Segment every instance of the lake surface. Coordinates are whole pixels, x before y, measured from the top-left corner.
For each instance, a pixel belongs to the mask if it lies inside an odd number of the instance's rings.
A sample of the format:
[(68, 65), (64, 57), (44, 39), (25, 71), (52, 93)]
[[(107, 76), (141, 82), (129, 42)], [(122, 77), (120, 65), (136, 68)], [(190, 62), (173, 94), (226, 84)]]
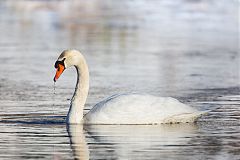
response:
[[(99, 0), (85, 1), (72, 0), (68, 1), (46, 1), (30, 0), (20, 1), (2, 0), (0, 4), (0, 145), (0, 159), (4, 160), (15, 159), (116, 159), (124, 160), (131, 159), (177, 159), (182, 160), (193, 159), (200, 160), (204, 159), (229, 160), (240, 159), (240, 69), (239, 46), (239, 0), (178, 0), (174, 1), (164, 0), (127, 0), (116, 1), (112, 0), (103, 1)], [(84, 126), (78, 125), (66, 126), (64, 122), (76, 80), (76, 74), (74, 69), (67, 70), (58, 81), (54, 92), (53, 77), (55, 73), (54, 63), (60, 53), (66, 48), (75, 48), (80, 50), (86, 58), (90, 69), (90, 91), (85, 109), (85, 113), (96, 103), (104, 98), (117, 93), (142, 92), (158, 96), (171, 96), (177, 98), (181, 101), (199, 109), (212, 109), (210, 113), (200, 118), (196, 124), (158, 125), (94, 125)]]

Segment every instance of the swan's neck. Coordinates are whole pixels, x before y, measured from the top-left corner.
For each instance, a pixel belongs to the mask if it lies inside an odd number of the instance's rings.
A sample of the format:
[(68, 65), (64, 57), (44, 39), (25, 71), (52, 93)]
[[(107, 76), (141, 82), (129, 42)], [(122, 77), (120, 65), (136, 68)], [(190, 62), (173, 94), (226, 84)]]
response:
[(82, 123), (83, 115), (83, 111), (86, 100), (88, 95), (89, 85), (89, 73), (87, 64), (84, 58), (81, 62), (81, 64), (75, 66), (75, 67), (77, 71), (77, 83), (75, 89), (75, 91), (72, 98), (70, 107), (68, 112), (67, 119), (67, 123)]

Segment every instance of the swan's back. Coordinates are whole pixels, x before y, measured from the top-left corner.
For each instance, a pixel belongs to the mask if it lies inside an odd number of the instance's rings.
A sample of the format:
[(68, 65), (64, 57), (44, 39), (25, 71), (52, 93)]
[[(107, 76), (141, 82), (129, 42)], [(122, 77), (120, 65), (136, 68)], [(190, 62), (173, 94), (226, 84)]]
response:
[(114, 95), (96, 104), (84, 117), (84, 123), (93, 124), (152, 124), (167, 123), (190, 122), (194, 122), (200, 115), (204, 113), (197, 110), (189, 106), (184, 104), (173, 98), (169, 97), (158, 97), (150, 95), (134, 94), (123, 94), (119, 95)]

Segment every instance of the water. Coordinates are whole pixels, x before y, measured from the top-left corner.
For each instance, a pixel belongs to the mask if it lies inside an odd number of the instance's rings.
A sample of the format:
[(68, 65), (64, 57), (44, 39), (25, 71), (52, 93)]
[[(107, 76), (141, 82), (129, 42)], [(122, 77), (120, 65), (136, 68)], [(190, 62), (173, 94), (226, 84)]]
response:
[[(16, 1), (6, 0), (0, 2), (0, 93), (0, 159), (136, 159), (227, 159), (231, 160), (240, 158), (240, 120), (239, 111), (240, 102), (239, 87), (240, 71), (239, 67), (238, 14), (239, 2), (235, 0), (228, 1), (222, 0), (208, 0), (147, 1), (143, 0), (117, 1), (108, 0), (103, 2), (99, 0), (89, 1)], [(54, 62), (62, 50), (67, 48), (75, 48), (80, 50), (85, 56), (89, 65), (90, 73), (90, 92), (85, 109), (85, 113), (97, 102), (106, 97), (116, 93), (141, 92), (159, 96), (171, 96), (179, 99), (183, 102), (198, 108), (214, 109), (208, 115), (204, 116), (195, 124), (144, 126), (140, 125), (72, 126), (67, 127), (64, 122), (76, 80), (75, 69), (66, 70), (56, 84), (55, 90), (52, 79), (55, 73)]]

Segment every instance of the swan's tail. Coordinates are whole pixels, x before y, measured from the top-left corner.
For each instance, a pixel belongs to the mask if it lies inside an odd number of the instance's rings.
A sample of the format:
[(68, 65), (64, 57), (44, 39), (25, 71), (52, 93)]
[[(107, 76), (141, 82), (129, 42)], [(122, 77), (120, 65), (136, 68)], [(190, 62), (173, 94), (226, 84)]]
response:
[(192, 123), (196, 121), (197, 119), (203, 115), (209, 114), (207, 113), (211, 110), (206, 110), (204, 111), (200, 111), (192, 113), (186, 113), (172, 116), (163, 120), (165, 121), (162, 123)]

